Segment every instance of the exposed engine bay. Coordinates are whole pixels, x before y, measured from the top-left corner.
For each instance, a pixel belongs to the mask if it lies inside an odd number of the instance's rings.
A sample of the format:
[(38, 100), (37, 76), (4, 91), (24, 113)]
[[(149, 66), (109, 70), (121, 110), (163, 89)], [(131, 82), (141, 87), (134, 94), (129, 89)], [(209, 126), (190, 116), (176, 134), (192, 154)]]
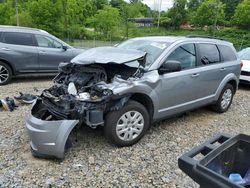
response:
[(119, 95), (113, 93), (112, 89), (108, 88), (106, 84), (112, 84), (113, 80), (116, 78), (123, 80), (127, 80), (133, 78), (140, 78), (143, 74), (143, 69), (139, 67), (131, 67), (124, 64), (114, 64), (116, 63), (100, 64), (97, 63), (88, 65), (83, 65), (72, 63), (61, 63), (59, 66), (59, 74), (54, 79), (54, 85), (50, 88), (44, 90), (34, 106), (32, 110), (32, 115), (42, 120), (51, 121), (68, 119), (66, 120), (78, 119), (80, 124), (84, 123), (93, 128), (94, 128), (98, 125), (102, 125), (105, 113), (114, 110), (119, 110), (129, 99), (129, 94)]

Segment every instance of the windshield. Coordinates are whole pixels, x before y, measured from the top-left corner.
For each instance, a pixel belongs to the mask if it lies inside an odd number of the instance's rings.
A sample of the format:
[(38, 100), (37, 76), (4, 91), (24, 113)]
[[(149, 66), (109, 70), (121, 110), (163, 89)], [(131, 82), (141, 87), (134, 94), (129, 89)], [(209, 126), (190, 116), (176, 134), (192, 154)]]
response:
[(158, 41), (142, 40), (130, 40), (126, 41), (117, 46), (118, 48), (127, 49), (134, 49), (146, 52), (147, 53), (146, 60), (146, 67), (150, 66), (159, 56), (164, 50), (164, 49), (170, 45), (170, 43)]
[(244, 49), (242, 50), (238, 53), (240, 57), (241, 60), (250, 60), (250, 49)]

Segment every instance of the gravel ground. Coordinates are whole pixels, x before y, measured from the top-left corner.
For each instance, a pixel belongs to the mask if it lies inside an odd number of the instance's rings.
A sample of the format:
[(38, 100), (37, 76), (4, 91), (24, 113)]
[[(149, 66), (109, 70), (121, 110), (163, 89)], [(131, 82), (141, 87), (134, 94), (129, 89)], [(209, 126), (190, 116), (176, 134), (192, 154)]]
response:
[[(206, 108), (187, 113), (183, 116), (162, 121), (154, 125), (151, 129), (139, 143), (131, 147), (117, 148), (108, 144), (103, 135), (102, 129), (92, 130), (88, 128), (82, 128), (78, 137), (78, 142), (75, 142), (73, 147), (66, 153), (65, 160), (61, 161), (55, 160), (46, 160), (34, 158), (30, 153), (29, 144), (29, 139), (24, 126), (24, 120), (25, 114), (29, 112), (31, 106), (21, 106), (13, 112), (0, 112), (0, 187), (172, 187), (199, 187), (177, 167), (177, 159), (186, 151), (202, 142), (215, 134), (220, 132), (234, 134), (241, 133), (250, 134), (250, 86), (241, 86), (235, 97), (232, 105), (228, 112), (221, 114), (217, 114)], [(23, 78), (14, 81), (12, 84), (5, 86), (0, 86), (0, 98), (17, 95), (19, 91), (34, 93), (34, 86), (40, 90), (51, 85), (50, 78)]]

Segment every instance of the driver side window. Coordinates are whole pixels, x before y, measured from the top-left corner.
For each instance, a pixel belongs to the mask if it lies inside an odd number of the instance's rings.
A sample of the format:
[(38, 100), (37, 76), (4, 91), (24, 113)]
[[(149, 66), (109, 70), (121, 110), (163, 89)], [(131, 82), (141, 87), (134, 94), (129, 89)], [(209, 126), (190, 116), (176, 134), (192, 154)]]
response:
[(54, 48), (62, 49), (60, 48), (62, 48), (62, 44), (51, 38), (45, 36), (39, 35), (35, 35), (36, 40), (39, 47)]
[(194, 44), (186, 44), (182, 45), (177, 48), (167, 57), (166, 62), (170, 60), (176, 61), (180, 62), (182, 70), (183, 69), (187, 69), (192, 68), (196, 66), (196, 55), (195, 48)]

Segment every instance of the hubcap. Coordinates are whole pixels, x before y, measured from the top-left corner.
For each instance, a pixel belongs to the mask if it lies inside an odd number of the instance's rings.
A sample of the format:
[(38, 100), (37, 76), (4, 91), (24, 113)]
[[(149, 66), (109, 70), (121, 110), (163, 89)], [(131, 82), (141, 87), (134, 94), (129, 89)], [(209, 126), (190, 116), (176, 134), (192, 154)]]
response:
[(223, 94), (222, 96), (221, 105), (222, 108), (225, 109), (228, 107), (231, 101), (232, 97), (232, 91), (230, 89), (226, 89)]
[(8, 80), (9, 76), (9, 72), (6, 68), (6, 67), (0, 65), (0, 83), (3, 83)]
[(144, 118), (140, 112), (136, 111), (129, 111), (125, 113), (124, 113), (117, 122), (116, 129), (116, 133), (119, 138), (124, 141), (129, 141), (133, 140), (138, 137), (141, 133), (144, 127)]

